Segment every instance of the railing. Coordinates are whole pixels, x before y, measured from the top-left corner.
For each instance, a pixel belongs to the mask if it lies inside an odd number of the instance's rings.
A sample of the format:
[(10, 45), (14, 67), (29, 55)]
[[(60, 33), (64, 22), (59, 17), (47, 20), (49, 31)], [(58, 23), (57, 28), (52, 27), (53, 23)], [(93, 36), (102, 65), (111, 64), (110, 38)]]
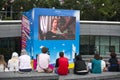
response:
[(17, 12), (19, 11), (15, 12), (12, 12), (12, 13), (9, 11), (0, 11), (0, 20), (20, 20), (21, 18), (22, 12)]

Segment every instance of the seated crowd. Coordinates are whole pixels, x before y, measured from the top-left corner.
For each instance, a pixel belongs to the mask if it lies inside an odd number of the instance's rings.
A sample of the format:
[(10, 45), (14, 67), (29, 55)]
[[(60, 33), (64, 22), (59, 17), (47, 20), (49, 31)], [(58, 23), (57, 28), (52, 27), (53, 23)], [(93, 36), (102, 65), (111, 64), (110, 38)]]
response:
[[(59, 58), (56, 59), (55, 66), (54, 66), (49, 63), (50, 61), (50, 55), (48, 53), (48, 48), (44, 47), (41, 50), (42, 53), (37, 55), (36, 60), (33, 61), (33, 68), (31, 64), (31, 59), (29, 55), (28, 55), (26, 50), (24, 48), (21, 52), (21, 53), (20, 57), (17, 52), (13, 52), (11, 57), (12, 58), (8, 60), (8, 63), (5, 62), (4, 57), (3, 55), (0, 55), (0, 72), (8, 71), (12, 71), (17, 72), (17, 71), (24, 72), (31, 72), (33, 70), (39, 72), (53, 73), (53, 72), (59, 75), (67, 75), (69, 72), (69, 64), (68, 57), (67, 59), (64, 55), (64, 52), (60, 52), (59, 54)], [(90, 73), (99, 74), (103, 72), (110, 71), (115, 72), (119, 71), (119, 63), (115, 53), (113, 52), (111, 52), (110, 57), (109, 61), (108, 59), (109, 65), (106, 64), (106, 63), (98, 53), (94, 54), (94, 57), (87, 63), (83, 60), (81, 55), (79, 54), (75, 56), (73, 72), (75, 73), (73, 74), (83, 75), (88, 74), (90, 71)]]

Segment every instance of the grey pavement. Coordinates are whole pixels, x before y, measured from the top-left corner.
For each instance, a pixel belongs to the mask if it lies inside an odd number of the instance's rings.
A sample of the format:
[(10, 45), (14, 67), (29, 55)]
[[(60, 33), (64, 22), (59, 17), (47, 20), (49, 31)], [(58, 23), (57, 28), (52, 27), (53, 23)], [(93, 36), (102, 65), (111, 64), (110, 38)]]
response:
[(69, 75), (64, 76), (60, 76), (54, 73), (44, 73), (32, 72), (22, 73), (14, 72), (16, 73), (12, 72), (0, 72), (0, 80), (120, 80), (120, 72), (104, 72), (101, 74), (93, 74), (89, 73), (86, 75), (76, 75), (72, 73), (67, 74)]
[(120, 80), (120, 72), (104, 72), (100, 74), (95, 74), (89, 73), (86, 75), (81, 75), (69, 74), (66, 76), (61, 76), (60, 75), (59, 80)]

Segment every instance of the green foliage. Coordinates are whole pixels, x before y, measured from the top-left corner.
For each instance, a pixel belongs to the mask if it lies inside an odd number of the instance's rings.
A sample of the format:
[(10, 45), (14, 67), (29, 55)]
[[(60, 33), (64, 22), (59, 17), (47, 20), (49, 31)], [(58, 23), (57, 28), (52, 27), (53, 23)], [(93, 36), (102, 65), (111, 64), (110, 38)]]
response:
[(14, 18), (10, 17), (6, 17), (2, 20), (12, 20)]
[[(8, 1), (10, 0), (1, 0), (0, 7), (1, 10), (4, 6), (6, 10), (5, 2), (6, 4), (7, 2), (7, 7), (9, 12), (10, 12), (10, 8), (12, 4), (13, 8), (13, 13), (16, 14), (12, 16), (14, 16), (13, 19), (17, 19), (17, 16), (20, 15), (21, 12), (24, 12), (36, 7), (37, 8), (49, 8), (64, 9), (80, 10), (81, 21), (82, 20), (107, 20), (116, 21), (120, 21), (120, 0), (62, 0), (64, 1), (61, 5), (60, 0), (13, 0), (15, 1), (11, 4)], [(1, 14), (3, 14), (2, 12)], [(7, 17), (9, 17), (8, 15)]]

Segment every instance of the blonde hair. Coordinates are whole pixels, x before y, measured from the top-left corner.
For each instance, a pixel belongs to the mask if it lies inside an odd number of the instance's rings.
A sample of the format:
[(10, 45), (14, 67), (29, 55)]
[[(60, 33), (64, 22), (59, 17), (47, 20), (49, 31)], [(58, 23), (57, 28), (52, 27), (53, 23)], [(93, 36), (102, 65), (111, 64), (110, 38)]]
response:
[(7, 66), (6, 61), (5, 63), (4, 56), (2, 55), (0, 55), (0, 64), (4, 64), (2, 65)]
[(25, 49), (24, 48), (21, 52), (21, 55), (26, 55), (27, 53)]
[(18, 60), (18, 53), (17, 52), (13, 52), (12, 55), (11, 60)]
[(18, 57), (18, 53), (17, 52), (13, 52), (12, 55), (12, 59), (14, 57)]

